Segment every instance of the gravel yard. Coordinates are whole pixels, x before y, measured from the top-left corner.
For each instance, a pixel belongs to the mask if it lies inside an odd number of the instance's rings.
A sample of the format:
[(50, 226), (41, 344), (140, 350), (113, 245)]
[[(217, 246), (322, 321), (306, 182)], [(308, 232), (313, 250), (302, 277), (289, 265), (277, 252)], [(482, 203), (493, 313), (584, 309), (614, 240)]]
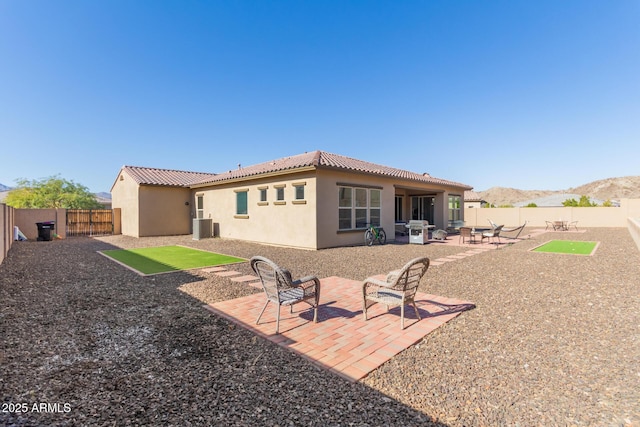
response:
[[(398, 268), (413, 257), (426, 255), (433, 260), (468, 248), (444, 245), (388, 245), (307, 251), (218, 239), (194, 241), (188, 236), (134, 239), (129, 237), (77, 238), (48, 242), (16, 242), (0, 268), (0, 321), (2, 336), (0, 351), (0, 388), (2, 395), (1, 425), (196, 425), (287, 426), (291, 425), (488, 426), (640, 426), (640, 253), (626, 229), (593, 229), (580, 233), (549, 233), (505, 247), (429, 268), (420, 291), (474, 302), (477, 307), (450, 321), (358, 383), (351, 383), (203, 309), (201, 305), (258, 292), (255, 288), (200, 271), (184, 272), (141, 277), (95, 252), (104, 249), (180, 244), (240, 257), (265, 256), (290, 269), (293, 275), (339, 276), (357, 280)], [(551, 239), (600, 241), (593, 257), (528, 252), (531, 248)], [(233, 266), (235, 270), (251, 274), (248, 262)]]

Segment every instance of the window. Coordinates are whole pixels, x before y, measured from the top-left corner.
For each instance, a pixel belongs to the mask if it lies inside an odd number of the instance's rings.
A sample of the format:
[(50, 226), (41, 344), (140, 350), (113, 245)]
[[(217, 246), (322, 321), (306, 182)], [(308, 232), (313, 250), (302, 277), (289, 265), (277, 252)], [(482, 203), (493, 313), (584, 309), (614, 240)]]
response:
[(261, 188), (259, 189), (260, 195), (260, 202), (266, 202), (267, 200), (267, 189), (265, 188)]
[(247, 190), (244, 190), (240, 191), (236, 191), (236, 215), (247, 215), (248, 213), (248, 202), (247, 195), (248, 197), (248, 192)]
[(202, 195), (198, 195), (197, 194), (196, 199), (197, 218), (201, 219), (204, 218), (204, 204), (203, 200), (204, 196)]
[(305, 196), (304, 192), (305, 188), (304, 185), (294, 185), (295, 193), (295, 200), (304, 200)]
[(367, 223), (367, 189), (357, 188), (355, 190), (355, 220), (356, 228), (362, 228), (366, 227)]
[(339, 229), (352, 229), (352, 188), (348, 187), (339, 187)]
[(451, 195), (448, 199), (448, 209), (449, 221), (450, 225), (453, 221), (461, 221), (461, 196)]
[(377, 189), (357, 188), (342, 186), (339, 189), (339, 230), (366, 228), (368, 223), (378, 227), (381, 222), (381, 190)]
[(369, 220), (368, 222), (375, 226), (380, 226), (381, 222), (381, 191), (377, 189), (369, 189)]
[(284, 201), (285, 198), (284, 193), (284, 186), (278, 186), (280, 187), (276, 187), (276, 200), (279, 201)]

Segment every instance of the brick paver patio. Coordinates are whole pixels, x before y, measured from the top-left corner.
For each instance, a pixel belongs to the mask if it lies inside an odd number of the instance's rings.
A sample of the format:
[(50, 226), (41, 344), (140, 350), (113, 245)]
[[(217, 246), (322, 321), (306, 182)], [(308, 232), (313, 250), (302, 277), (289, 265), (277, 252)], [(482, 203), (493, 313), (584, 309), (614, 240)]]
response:
[(384, 305), (376, 304), (368, 310), (369, 321), (364, 321), (362, 313), (362, 282), (336, 277), (321, 278), (321, 293), (318, 323), (313, 323), (313, 310), (304, 303), (296, 305), (292, 314), (288, 307), (281, 307), (280, 334), (275, 335), (275, 305), (271, 302), (262, 317), (260, 325), (256, 325), (255, 321), (266, 300), (263, 292), (236, 299), (208, 305), (205, 308), (242, 326), (261, 336), (297, 353), (323, 368), (327, 369), (352, 381), (358, 381), (392, 357), (424, 338), (427, 334), (464, 311), (474, 307), (474, 303), (422, 293), (417, 293), (416, 300), (422, 320), (418, 321), (410, 306), (405, 309), (405, 330), (400, 330), (400, 308), (393, 308), (387, 313)]

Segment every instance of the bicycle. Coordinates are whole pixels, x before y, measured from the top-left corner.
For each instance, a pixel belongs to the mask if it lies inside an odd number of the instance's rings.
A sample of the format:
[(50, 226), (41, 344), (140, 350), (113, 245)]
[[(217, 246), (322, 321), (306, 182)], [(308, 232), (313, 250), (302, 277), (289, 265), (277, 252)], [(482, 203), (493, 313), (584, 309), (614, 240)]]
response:
[(386, 234), (384, 230), (380, 227), (376, 227), (372, 225), (368, 224), (367, 230), (365, 232), (364, 237), (366, 245), (371, 246), (373, 245), (374, 241), (378, 241), (383, 246), (386, 242)]

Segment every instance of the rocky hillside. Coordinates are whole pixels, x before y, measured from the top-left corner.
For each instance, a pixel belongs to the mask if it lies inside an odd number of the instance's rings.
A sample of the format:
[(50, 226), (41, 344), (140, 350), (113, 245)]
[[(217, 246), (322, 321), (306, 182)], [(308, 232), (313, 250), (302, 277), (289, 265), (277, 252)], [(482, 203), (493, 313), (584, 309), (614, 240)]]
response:
[(485, 191), (476, 192), (482, 199), (497, 205), (513, 204), (519, 202), (526, 201), (563, 193), (586, 195), (593, 199), (606, 200), (618, 200), (622, 198), (640, 198), (640, 176), (626, 176), (628, 177), (609, 178), (585, 184), (578, 187), (555, 191), (545, 190), (520, 190), (511, 188), (499, 187), (493, 187)]

